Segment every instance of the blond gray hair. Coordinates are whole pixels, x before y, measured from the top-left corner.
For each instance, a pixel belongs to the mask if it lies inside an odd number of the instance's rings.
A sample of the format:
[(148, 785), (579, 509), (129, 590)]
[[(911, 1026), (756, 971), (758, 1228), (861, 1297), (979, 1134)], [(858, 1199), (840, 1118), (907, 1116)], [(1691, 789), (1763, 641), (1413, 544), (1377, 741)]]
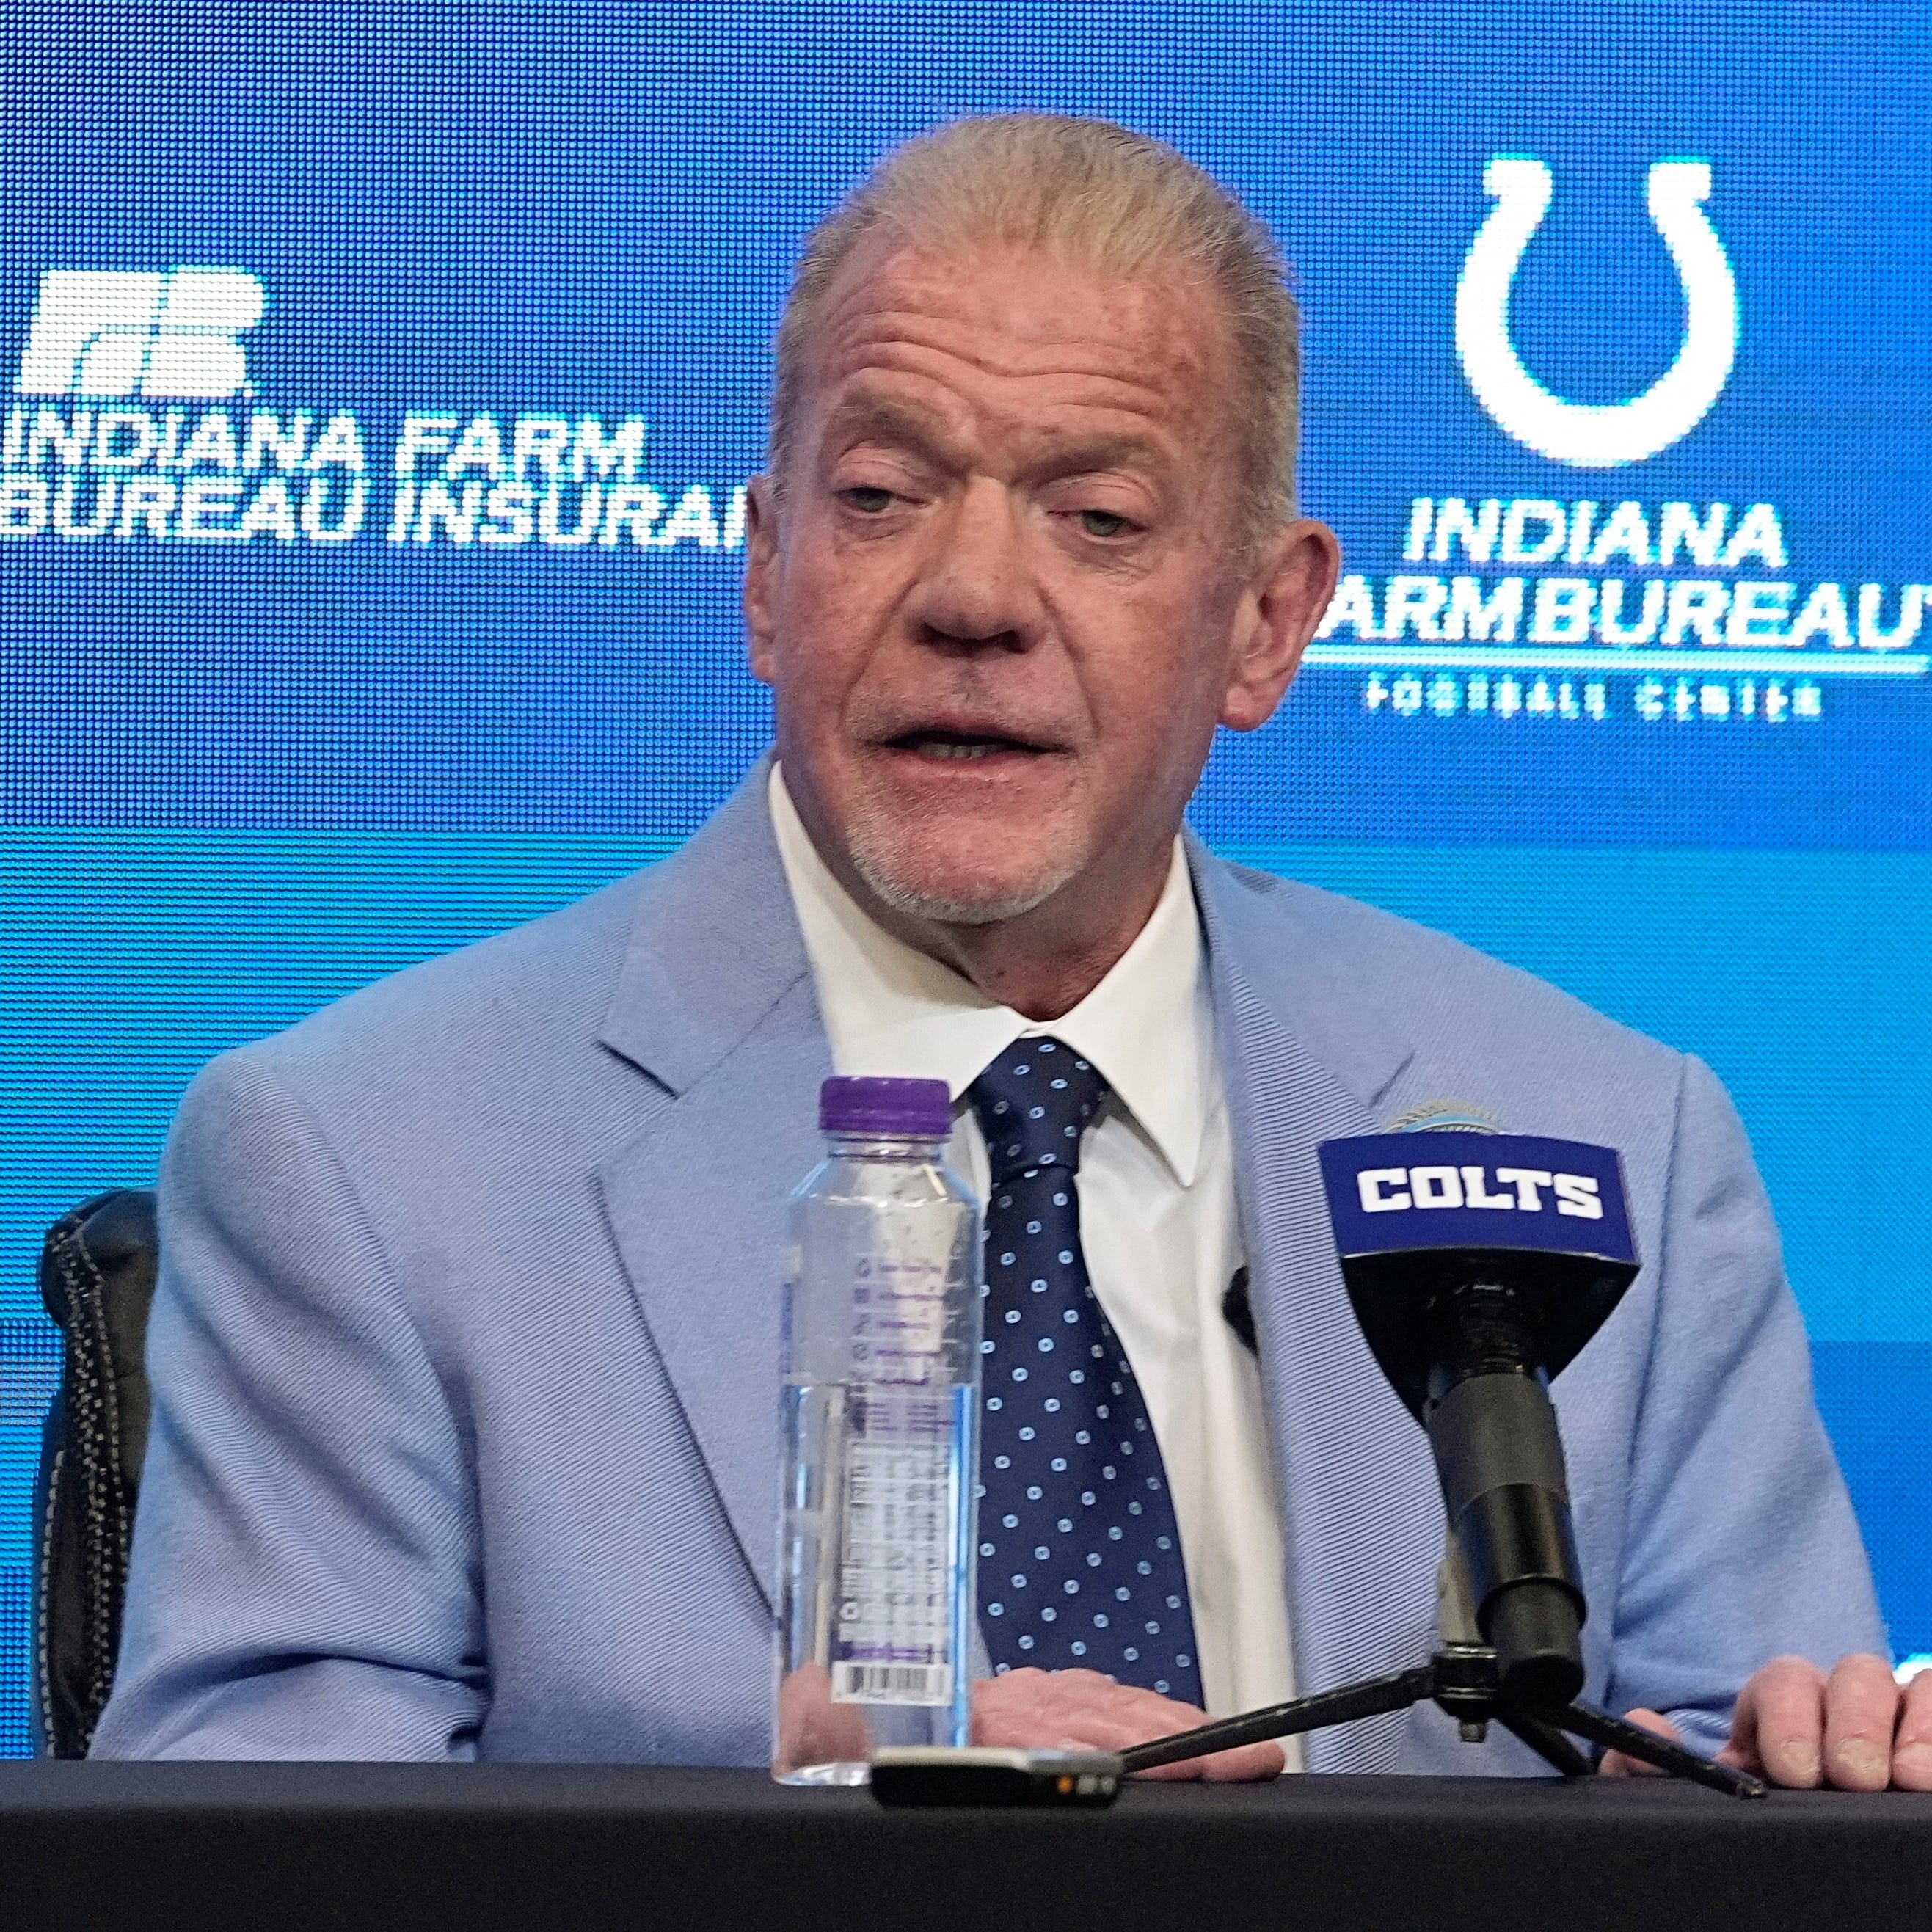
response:
[(862, 242), (881, 230), (937, 254), (988, 244), (1037, 248), (1086, 272), (1128, 278), (1179, 271), (1198, 274), (1220, 298), (1234, 343), (1239, 393), (1229, 398), (1241, 446), (1240, 502), (1247, 535), (1256, 536), (1294, 517), (1300, 363), (1299, 320), (1280, 250), (1264, 224), (1207, 172), (1164, 142), (1103, 121), (1037, 112), (961, 119), (925, 133), (891, 150), (806, 238), (778, 332), (770, 448), (771, 472), (782, 483), (800, 407), (812, 339), (838, 271)]

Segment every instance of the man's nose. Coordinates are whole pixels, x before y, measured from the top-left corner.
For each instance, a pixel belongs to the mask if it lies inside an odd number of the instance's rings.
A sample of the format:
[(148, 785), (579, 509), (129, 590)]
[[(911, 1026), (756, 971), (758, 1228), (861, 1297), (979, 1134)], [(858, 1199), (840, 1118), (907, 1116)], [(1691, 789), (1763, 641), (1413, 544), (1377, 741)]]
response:
[(910, 608), (922, 641), (936, 646), (1024, 649), (1036, 635), (1039, 602), (1026, 559), (1018, 507), (1008, 490), (992, 478), (974, 478), (963, 490), (938, 529)]

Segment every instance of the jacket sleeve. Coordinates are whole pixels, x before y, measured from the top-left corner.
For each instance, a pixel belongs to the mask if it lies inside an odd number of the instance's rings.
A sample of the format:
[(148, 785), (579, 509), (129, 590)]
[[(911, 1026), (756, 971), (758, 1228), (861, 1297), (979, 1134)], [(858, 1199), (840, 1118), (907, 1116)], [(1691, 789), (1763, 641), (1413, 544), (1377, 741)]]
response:
[(1686, 1062), (1663, 1222), (1658, 1309), (1631, 1452), (1627, 1522), (1607, 1702), (1614, 1710), (1648, 1706), (1672, 1717), (1689, 1742), (1714, 1749), (1726, 1736), (1732, 1705), (1747, 1678), (1774, 1655), (1794, 1652), (1828, 1667), (1851, 1651), (1888, 1652), (1860, 1532), (1814, 1397), (1809, 1352), (1800, 1312), (1786, 1278), (1772, 1210), (1734, 1108), (1710, 1070), (1694, 1058)]
[(258, 1048), (217, 1060), (190, 1088), (169, 1139), (160, 1178), (161, 1266), (146, 1352), (154, 1403), (116, 1686), (93, 1746), (97, 1756), (263, 1759), (469, 1758), (487, 1702), (476, 1511), (459, 1419), (342, 1162)]

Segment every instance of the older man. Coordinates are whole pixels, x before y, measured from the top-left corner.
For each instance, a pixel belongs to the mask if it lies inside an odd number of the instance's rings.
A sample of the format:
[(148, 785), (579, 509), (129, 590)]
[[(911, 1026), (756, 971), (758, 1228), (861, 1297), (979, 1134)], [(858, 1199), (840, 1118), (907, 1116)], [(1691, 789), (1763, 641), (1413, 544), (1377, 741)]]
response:
[[(996, 1251), (1011, 1209), (978, 1115), (1025, 1062), (1062, 1051), (1084, 1069), (1076, 1193), (1057, 1223), (1081, 1318), (1120, 1352), (1120, 1386), (1053, 1400), (1052, 1429), (1138, 1430), (1162, 1501), (1125, 1524), (1118, 1555), (1168, 1606), (1156, 1640), (1079, 1598), (1083, 1498), (989, 1388), (980, 1564), (986, 1660), (975, 1721), (989, 1741), (1118, 1744), (1426, 1654), (1442, 1524), (1425, 1446), (1355, 1333), (1324, 1231), (1312, 1148), (1449, 1103), (1623, 1151), (1646, 1273), (1559, 1389), (1587, 1586), (1591, 1693), (1716, 1743), (1790, 1782), (1932, 1785), (1932, 1698), (1892, 1687), (1858, 1536), (1810, 1399), (1803, 1335), (1742, 1136), (1704, 1070), (1451, 943), (1327, 896), (1223, 867), (1181, 836), (1181, 817), (1217, 727), (1253, 729), (1278, 705), (1336, 579), (1334, 538), (1292, 510), (1296, 332), (1276, 254), (1252, 218), (1171, 150), (1103, 124), (1024, 116), (956, 124), (897, 151), (812, 239), (781, 331), (771, 476), (754, 490), (746, 602), (754, 668), (776, 693), (778, 751), (678, 858), (560, 914), (385, 983), (207, 1070), (184, 1102), (164, 1172), (164, 1271), (150, 1346), (157, 1405), (119, 1681), (98, 1748), (122, 1754), (616, 1757), (754, 1763), (766, 1751), (775, 1498), (776, 1282), (783, 1197), (813, 1157), (812, 1096), (829, 1070), (938, 1076), (958, 1097), (955, 1156), (986, 1196)], [(1326, 1733), (1307, 1746), (1314, 1768), (1527, 1768), (1511, 1740), (1472, 1750), (1430, 1711)], [(994, 1334), (1025, 1336), (1030, 1287), (992, 1268)], [(1266, 1745), (1193, 1767), (1214, 1776), (1267, 1775), (1283, 1758)], [(1252, 1321), (1223, 1318), (1239, 1278)]]

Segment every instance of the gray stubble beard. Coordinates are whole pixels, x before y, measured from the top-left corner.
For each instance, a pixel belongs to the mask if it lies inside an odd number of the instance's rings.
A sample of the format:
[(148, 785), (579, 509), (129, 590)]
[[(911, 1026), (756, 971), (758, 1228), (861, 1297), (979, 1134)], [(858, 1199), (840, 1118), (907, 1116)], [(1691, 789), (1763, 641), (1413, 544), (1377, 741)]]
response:
[(985, 926), (1021, 917), (1036, 909), (1070, 881), (1080, 869), (1078, 860), (1052, 868), (1044, 879), (1020, 892), (997, 898), (956, 899), (910, 888), (895, 877), (891, 868), (891, 837), (874, 838), (874, 830), (885, 831), (882, 820), (889, 815), (868, 799), (847, 830), (848, 850), (853, 865), (870, 890), (890, 908), (903, 916), (939, 925)]

